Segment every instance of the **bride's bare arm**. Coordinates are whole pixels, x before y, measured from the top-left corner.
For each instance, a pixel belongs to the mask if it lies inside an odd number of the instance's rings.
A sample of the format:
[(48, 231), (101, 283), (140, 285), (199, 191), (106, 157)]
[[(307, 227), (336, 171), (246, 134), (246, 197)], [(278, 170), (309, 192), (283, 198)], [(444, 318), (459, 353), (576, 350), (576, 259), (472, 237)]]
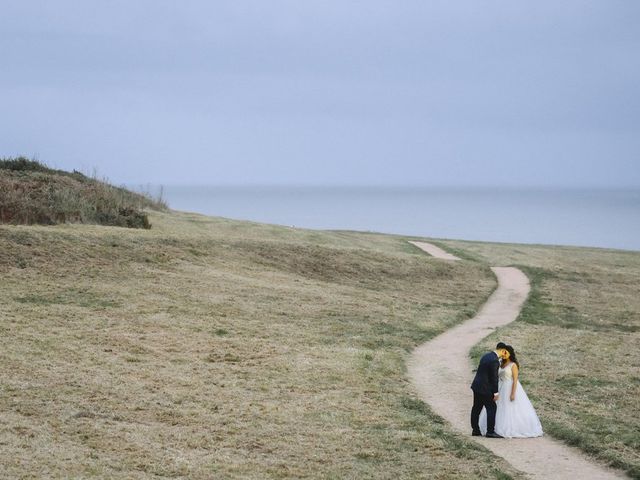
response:
[(513, 362), (511, 369), (512, 367), (512, 372), (513, 380), (511, 393), (510, 398), (511, 401), (514, 401), (516, 396), (516, 390), (518, 378), (518, 370), (519, 372), (518, 366), (514, 363)]

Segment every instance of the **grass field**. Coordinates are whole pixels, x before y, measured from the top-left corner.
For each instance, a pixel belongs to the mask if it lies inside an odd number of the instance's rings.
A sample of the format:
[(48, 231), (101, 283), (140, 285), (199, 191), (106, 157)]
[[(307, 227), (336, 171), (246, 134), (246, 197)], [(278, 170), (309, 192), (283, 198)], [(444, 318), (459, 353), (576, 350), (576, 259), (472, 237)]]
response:
[(462, 436), (453, 433), (416, 398), (405, 376), (405, 361), (414, 346), (472, 315), (496, 285), (487, 266), (477, 262), (446, 263), (427, 257), (400, 237), (342, 232), (317, 232), (232, 221), (189, 214), (151, 212), (152, 230), (69, 224), (54, 226), (0, 226), (0, 358), (2, 385), (0, 392), (0, 463), (5, 478), (153, 478), (157, 477), (190, 478), (518, 478), (518, 473)]
[(466, 259), (453, 263), (429, 258), (400, 237), (350, 232), (318, 232), (170, 212), (151, 212), (151, 231), (90, 225), (0, 226), (0, 419), (0, 462), (4, 478), (323, 478), (519, 478), (519, 474), (462, 435), (454, 434), (415, 397), (406, 377), (405, 362), (414, 346), (474, 314), (496, 285), (488, 265), (521, 265), (533, 279), (534, 292), (521, 318), (479, 347), (491, 346), (498, 337), (512, 343), (521, 354), (523, 382), (540, 412), (545, 429), (637, 476), (638, 454), (638, 311), (639, 254), (603, 250), (439, 241)]
[(447, 241), (446, 245), (464, 250), (491, 264), (500, 265), (519, 265), (532, 281), (532, 293), (518, 320), (495, 333), (476, 349), (476, 355), (485, 349), (493, 347), (498, 339), (513, 344), (521, 362), (521, 380), (541, 416), (545, 431), (623, 470), (634, 478), (640, 478), (640, 420), (638, 416), (640, 405), (640, 253), (599, 249), (476, 243)]

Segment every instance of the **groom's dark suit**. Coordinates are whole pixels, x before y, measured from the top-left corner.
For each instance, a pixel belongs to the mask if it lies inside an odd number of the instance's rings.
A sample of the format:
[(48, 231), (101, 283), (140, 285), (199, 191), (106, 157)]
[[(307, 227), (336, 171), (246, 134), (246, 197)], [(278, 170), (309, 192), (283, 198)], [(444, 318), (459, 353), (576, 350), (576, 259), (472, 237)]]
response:
[(471, 412), (471, 425), (474, 433), (479, 433), (479, 416), (484, 406), (487, 412), (487, 433), (494, 433), (495, 424), (496, 406), (494, 399), (494, 394), (498, 393), (498, 380), (499, 358), (496, 352), (488, 352), (481, 359), (474, 379), (471, 386), (474, 396), (473, 406)]

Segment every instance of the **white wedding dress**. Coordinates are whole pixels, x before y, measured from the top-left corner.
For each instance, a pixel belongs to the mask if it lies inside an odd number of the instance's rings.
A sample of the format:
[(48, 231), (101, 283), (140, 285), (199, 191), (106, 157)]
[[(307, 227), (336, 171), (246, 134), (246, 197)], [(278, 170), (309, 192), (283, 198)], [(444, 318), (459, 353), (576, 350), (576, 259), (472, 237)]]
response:
[[(510, 397), (513, 383), (512, 364), (509, 363), (505, 368), (499, 368), (499, 398), (496, 403), (497, 407), (495, 429), (496, 433), (506, 438), (521, 438), (538, 437), (543, 435), (542, 427), (538, 417), (526, 393), (520, 383), (517, 383), (515, 400), (511, 402)], [(486, 409), (483, 409), (480, 415), (479, 422), (480, 429), (483, 435), (486, 435), (487, 425)]]

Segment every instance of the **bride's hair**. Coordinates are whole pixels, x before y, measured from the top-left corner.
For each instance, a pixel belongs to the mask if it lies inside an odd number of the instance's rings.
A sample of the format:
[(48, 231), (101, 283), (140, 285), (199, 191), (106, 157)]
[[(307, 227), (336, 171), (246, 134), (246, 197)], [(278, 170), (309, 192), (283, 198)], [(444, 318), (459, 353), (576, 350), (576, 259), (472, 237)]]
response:
[(509, 352), (510, 356), (509, 360), (517, 365), (519, 369), (520, 366), (516, 356), (514, 348), (510, 345), (506, 345), (505, 348), (505, 349)]

